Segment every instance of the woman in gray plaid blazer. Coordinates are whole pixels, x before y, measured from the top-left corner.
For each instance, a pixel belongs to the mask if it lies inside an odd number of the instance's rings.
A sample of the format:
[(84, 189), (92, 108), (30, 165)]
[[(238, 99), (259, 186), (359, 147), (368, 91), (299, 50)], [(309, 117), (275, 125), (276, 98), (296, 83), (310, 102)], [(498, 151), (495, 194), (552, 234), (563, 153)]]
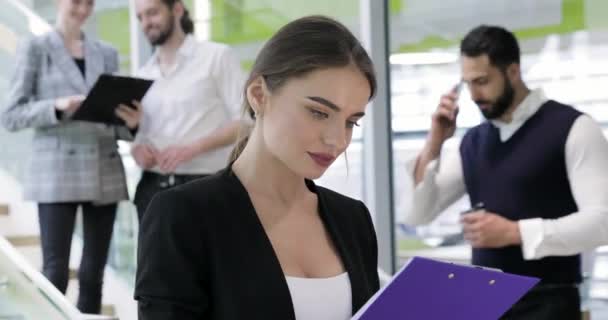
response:
[(100, 312), (102, 282), (118, 201), (128, 199), (124, 169), (117, 147), (116, 139), (131, 139), (131, 134), (126, 127), (111, 126), (70, 120), (70, 116), (79, 106), (84, 96), (102, 73), (112, 73), (118, 71), (118, 56), (116, 50), (83, 34), (81, 27), (92, 11), (93, 1), (83, 1), (59, 0), (58, 6), (57, 28), (47, 34), (29, 39), (20, 44), (6, 107), (0, 117), (2, 125), (11, 132), (28, 128), (34, 128), (33, 151), (27, 170), (24, 190), (26, 199), (38, 202), (40, 228), (43, 256), (43, 273), (59, 290), (65, 293), (68, 281), (70, 248), (76, 212), (79, 206), (83, 211), (84, 247), (79, 273), (80, 293), (77, 306), (82, 312), (95, 313)]

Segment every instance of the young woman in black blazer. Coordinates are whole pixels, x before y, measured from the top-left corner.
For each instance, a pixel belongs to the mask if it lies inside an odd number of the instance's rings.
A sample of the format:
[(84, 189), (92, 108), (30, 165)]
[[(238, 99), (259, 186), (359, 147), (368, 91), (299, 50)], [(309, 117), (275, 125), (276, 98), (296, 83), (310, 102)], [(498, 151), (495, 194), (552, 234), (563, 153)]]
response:
[(348, 320), (379, 288), (377, 269), (377, 243), (369, 212), (363, 203), (315, 185), (312, 180), (320, 177), (337, 157), (344, 152), (351, 140), (353, 126), (363, 117), (366, 105), (374, 94), (376, 83), (372, 62), (356, 38), (340, 23), (326, 17), (310, 16), (288, 23), (270, 39), (258, 55), (245, 88), (245, 112), (254, 119), (253, 129), (235, 148), (234, 159), (226, 169), (216, 174), (164, 192), (156, 196), (148, 208), (140, 228), (138, 263), (135, 297), (139, 302), (139, 320), (168, 320), (211, 319)]

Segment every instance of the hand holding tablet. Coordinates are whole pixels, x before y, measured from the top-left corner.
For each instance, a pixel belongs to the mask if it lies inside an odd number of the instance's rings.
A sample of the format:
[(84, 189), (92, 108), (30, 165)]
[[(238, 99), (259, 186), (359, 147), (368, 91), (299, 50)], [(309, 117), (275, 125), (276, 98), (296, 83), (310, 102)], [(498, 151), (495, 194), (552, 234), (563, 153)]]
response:
[(152, 80), (130, 77), (103, 74), (99, 78), (81, 105), (75, 112), (72, 117), (73, 120), (77, 120), (108, 124), (121, 125), (126, 125), (132, 128), (137, 126), (138, 118), (141, 108), (138, 102), (142, 100), (147, 91), (153, 84)]

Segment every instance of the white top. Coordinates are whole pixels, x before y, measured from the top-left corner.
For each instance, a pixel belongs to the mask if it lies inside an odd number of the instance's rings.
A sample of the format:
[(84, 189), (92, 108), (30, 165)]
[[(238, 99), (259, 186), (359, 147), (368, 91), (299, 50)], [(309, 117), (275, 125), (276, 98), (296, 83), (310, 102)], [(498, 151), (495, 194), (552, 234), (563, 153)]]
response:
[[(608, 143), (597, 123), (588, 116), (582, 115), (575, 121), (569, 133), (566, 143), (565, 158), (567, 173), (573, 195), (579, 211), (560, 218), (551, 220), (538, 218), (521, 220), (518, 222), (522, 239), (523, 258), (527, 260), (539, 259), (548, 256), (563, 256), (577, 254), (608, 243)], [(430, 222), (447, 207), (466, 193), (461, 161), (460, 152), (454, 152), (442, 160), (432, 161), (427, 167), (423, 181), (414, 188), (412, 206), (405, 215), (405, 224), (421, 224)], [(541, 90), (535, 90), (530, 93), (514, 111), (511, 123), (491, 121), (499, 129), (500, 137), (503, 142), (509, 139), (540, 107), (547, 100)], [(416, 158), (407, 163), (410, 182), (413, 187)]]
[[(219, 43), (197, 41), (193, 36), (188, 35), (178, 50), (174, 66), (165, 74), (161, 73), (156, 51), (144, 66), (137, 72), (137, 76), (156, 80), (142, 101), (143, 117), (134, 143), (148, 143), (161, 150), (171, 145), (187, 144), (203, 138), (230, 121), (241, 118), (241, 100), (244, 81), (244, 76), (239, 62), (228, 46)], [(201, 155), (177, 167), (174, 173), (187, 174), (207, 174), (212, 173), (226, 166), (231, 149), (231, 145)]]
[(286, 276), (287, 283), (289, 288), (294, 309), (296, 320), (347, 320), (351, 318), (352, 314), (352, 297), (351, 286), (348, 274), (346, 272), (337, 276), (328, 278), (302, 278)]

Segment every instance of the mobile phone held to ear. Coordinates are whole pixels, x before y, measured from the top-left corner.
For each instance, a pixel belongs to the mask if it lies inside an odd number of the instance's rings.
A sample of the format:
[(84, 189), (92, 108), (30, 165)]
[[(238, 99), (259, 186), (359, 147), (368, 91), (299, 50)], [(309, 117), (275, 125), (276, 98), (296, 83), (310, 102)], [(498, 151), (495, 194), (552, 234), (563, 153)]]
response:
[(456, 100), (458, 99), (462, 90), (463, 85), (463, 81), (460, 81), (455, 85), (453, 90), (456, 95)]
[[(454, 103), (456, 105), (459, 98), (460, 93), (462, 89), (463, 83), (461, 80), (460, 82), (459, 82), (453, 86), (452, 91), (453, 94), (455, 94)], [(458, 109), (456, 107), (456, 109), (452, 111), (453, 120), (450, 120), (450, 121), (455, 123), (456, 121), (456, 117), (458, 113)]]

